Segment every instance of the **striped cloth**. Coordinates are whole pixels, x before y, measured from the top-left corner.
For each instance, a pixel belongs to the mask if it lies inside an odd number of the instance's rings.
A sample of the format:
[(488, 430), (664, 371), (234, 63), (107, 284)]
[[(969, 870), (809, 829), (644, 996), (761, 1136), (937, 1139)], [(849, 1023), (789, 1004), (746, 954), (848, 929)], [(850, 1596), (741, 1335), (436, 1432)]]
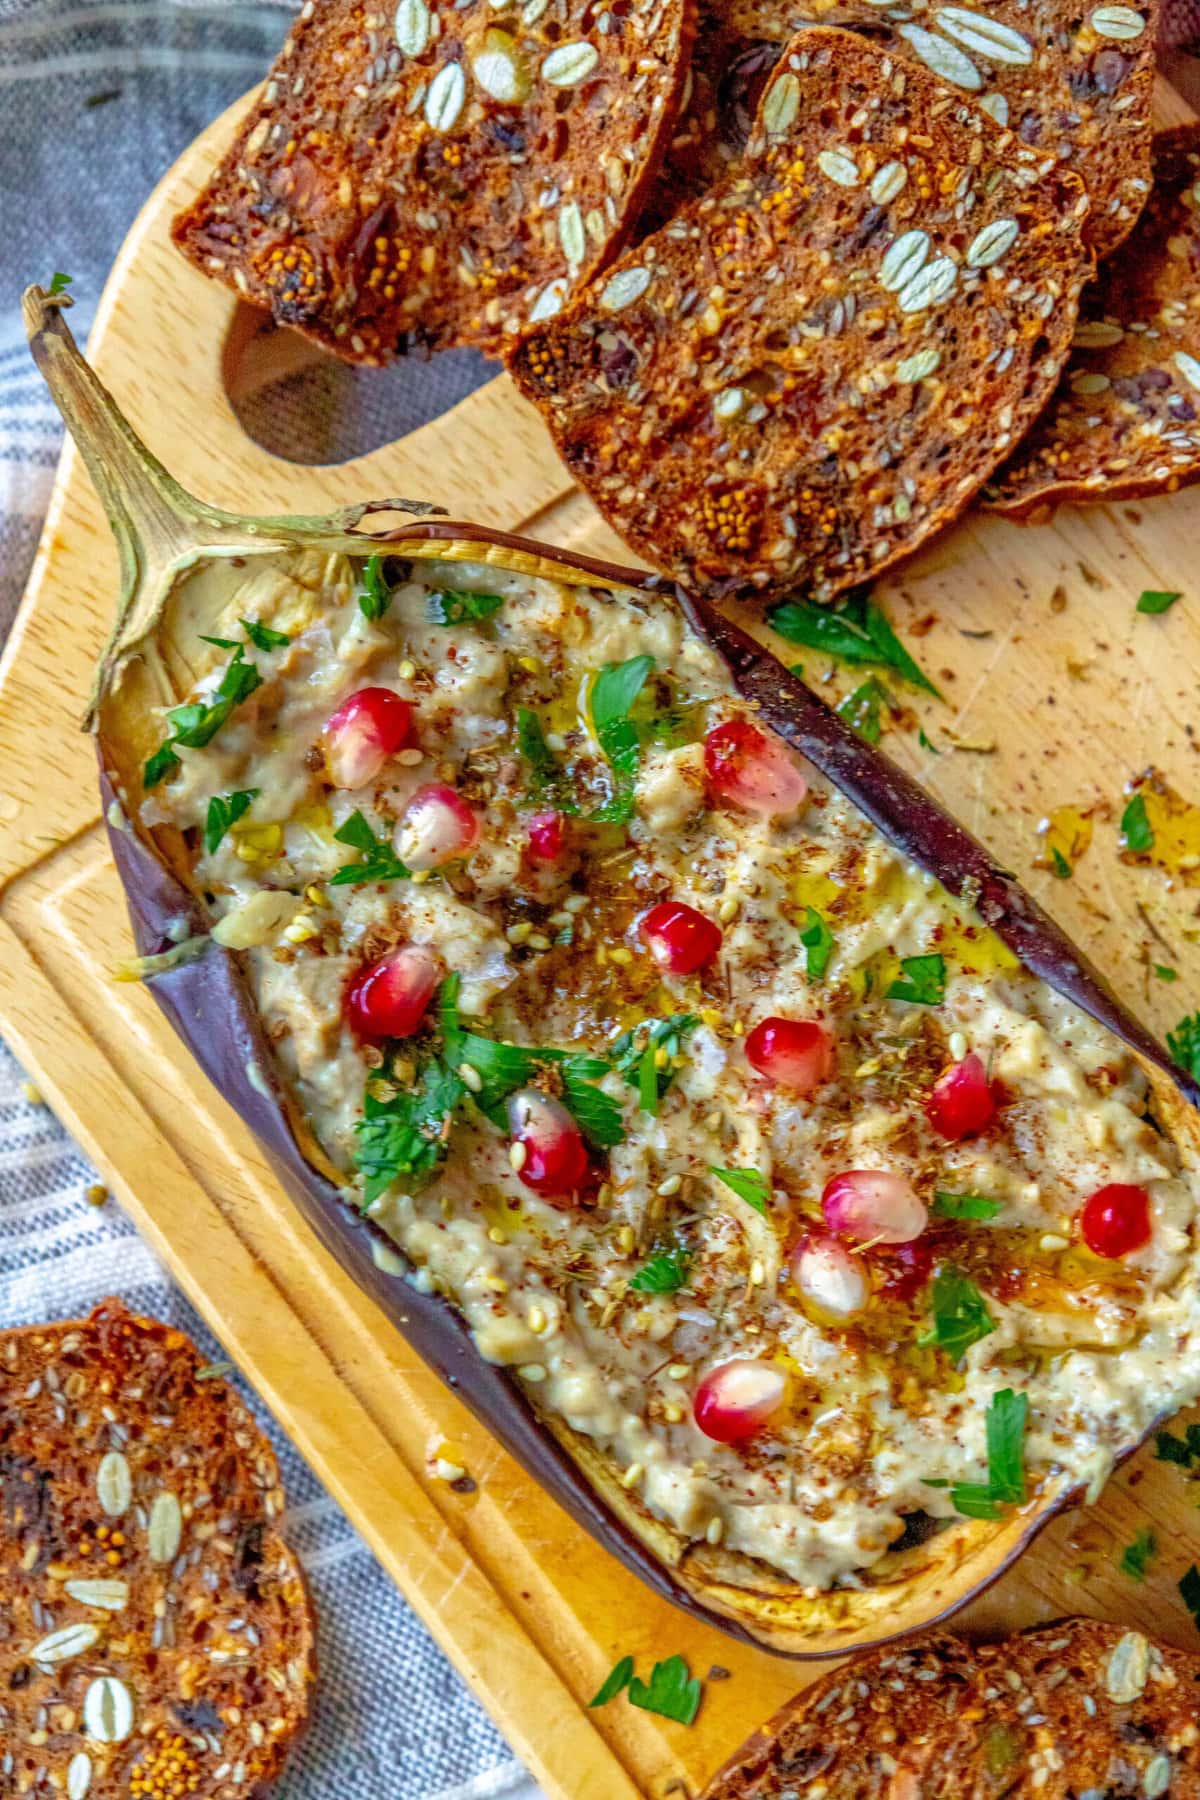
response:
[[(0, 539), (0, 642), (7, 632), (28, 572), (59, 453), (61, 426), (25, 349), (17, 302), (21, 287), (61, 269), (72, 274), (78, 299), (71, 324), (82, 337), (115, 254), (147, 192), (195, 135), (261, 75), (287, 29), (286, 7), (217, 0), (0, 0)], [(280, 1790), (283, 1800), (334, 1800), (353, 1793), (381, 1800), (536, 1800), (536, 1788), (339, 1509), (241, 1383), (276, 1444), (291, 1505), (286, 1529), (307, 1570), (319, 1611), (321, 1675), (313, 1729), (294, 1755)], [(0, 1045), (0, 1326), (79, 1315), (108, 1292), (191, 1333), (211, 1361), (224, 1355), (113, 1201), (96, 1208), (84, 1196), (97, 1177), (46, 1108), (29, 1100), (16, 1064)], [(484, 372), (477, 359), (459, 357), (407, 396), (404, 429), (461, 396)], [(284, 440), (312, 427), (314, 397), (291, 384), (264, 412), (264, 431)], [(389, 435), (379, 416), (387, 389), (351, 419), (381, 442)], [(345, 455), (334, 420), (338, 395), (322, 389), (332, 456)]]

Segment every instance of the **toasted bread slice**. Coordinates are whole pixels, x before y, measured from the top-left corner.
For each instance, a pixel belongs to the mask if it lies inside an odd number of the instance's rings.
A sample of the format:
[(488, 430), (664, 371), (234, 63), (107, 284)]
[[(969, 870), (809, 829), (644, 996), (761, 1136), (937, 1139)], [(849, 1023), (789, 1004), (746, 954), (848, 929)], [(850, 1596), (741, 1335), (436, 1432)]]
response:
[(672, 128), (685, 81), (693, 27), (692, 0), (641, 0), (615, 12), (575, 0), (551, 7), (543, 0), (500, 14), (488, 0), (439, 9), (429, 0), (405, 0), (373, 17), (348, 0), (304, 6), (259, 100), (208, 186), (174, 223), (174, 240), (198, 266), (348, 360), (381, 364), (411, 348), (476, 344), (493, 353), (528, 319), (543, 317), (615, 254), (634, 218)]
[(1200, 125), (1190, 124), (1157, 134), (1154, 141), (1154, 191), (1122, 258), (1104, 268), (1084, 297), (1073, 350), (1052, 403), (986, 493), (989, 508), (1023, 520), (1059, 504), (1125, 499), (1172, 491), (1200, 479), (1200, 295), (1197, 291), (1200, 245)]
[(307, 1718), (314, 1672), (314, 1623), (299, 1565), (277, 1532), (284, 1501), (273, 1450), (231, 1389), (202, 1375), (200, 1355), (184, 1335), (109, 1300), (84, 1320), (0, 1333), (0, 1750), (17, 1759), (21, 1787), (105, 1800), (185, 1794), (203, 1800), (265, 1795)]
[[(1151, 108), (1154, 76), (1157, 0), (1075, 7), (1053, 0), (990, 0), (986, 8), (924, 0), (881, 5), (871, 0), (734, 0), (722, 13), (721, 32), (748, 45), (782, 44), (804, 24), (838, 25), (867, 34), (879, 48), (923, 64), (953, 89), (973, 100), (1041, 157), (1046, 170), (1056, 165), (1076, 171), (1088, 191), (1092, 205), (1085, 233), (1099, 258), (1109, 254), (1128, 235), (1145, 204), (1150, 188)], [(727, 108), (716, 141), (736, 136), (736, 122)], [(705, 57), (703, 28), (697, 52)]]
[(644, 559), (692, 587), (772, 594), (802, 585), (823, 599), (884, 570), (962, 509), (1045, 403), (1068, 351), (1080, 288), (1092, 265), (1080, 233), (1087, 202), (1077, 175), (1052, 171), (978, 110), (954, 99), (936, 78), (842, 32), (816, 30), (797, 35), (764, 92), (744, 163), (581, 293), (559, 317), (526, 334), (509, 359), (517, 383), (544, 415), (568, 465), (618, 532)]

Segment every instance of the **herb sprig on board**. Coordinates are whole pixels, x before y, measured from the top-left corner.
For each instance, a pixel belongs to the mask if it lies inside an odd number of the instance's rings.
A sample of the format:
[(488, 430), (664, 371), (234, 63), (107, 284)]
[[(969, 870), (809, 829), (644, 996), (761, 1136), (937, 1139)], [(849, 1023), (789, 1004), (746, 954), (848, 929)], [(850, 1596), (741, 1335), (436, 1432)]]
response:
[(769, 610), (768, 619), (775, 631), (788, 640), (834, 656), (847, 663), (891, 669), (918, 688), (941, 699), (940, 692), (903, 645), (881, 609), (871, 599), (857, 595), (839, 607), (826, 607), (807, 601), (786, 601)]
[(677, 1654), (655, 1664), (647, 1683), (635, 1675), (633, 1656), (626, 1656), (620, 1659), (589, 1704), (592, 1709), (608, 1704), (624, 1690), (633, 1706), (685, 1725), (692, 1725), (699, 1708), (703, 1689), (699, 1677), (691, 1677), (686, 1659)]

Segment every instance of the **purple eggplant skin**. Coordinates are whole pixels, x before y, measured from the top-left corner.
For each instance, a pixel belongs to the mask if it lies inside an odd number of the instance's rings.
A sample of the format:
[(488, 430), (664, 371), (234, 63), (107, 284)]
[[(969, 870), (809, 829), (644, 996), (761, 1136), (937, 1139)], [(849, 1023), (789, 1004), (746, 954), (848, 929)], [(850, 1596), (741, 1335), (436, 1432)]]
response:
[[(268, 1044), (237, 956), (211, 942), (197, 958), (146, 977), (156, 1002), (217, 1089), (255, 1133), (277, 1176), (322, 1245), (372, 1298), (415, 1350), (567, 1514), (651, 1589), (695, 1618), (748, 1645), (800, 1663), (826, 1659), (839, 1651), (783, 1649), (703, 1602), (610, 1511), (573, 1460), (539, 1420), (513, 1376), (479, 1357), (464, 1322), (449, 1302), (379, 1268), (372, 1246), (391, 1243), (305, 1158), (292, 1131)], [(1191, 1105), (1200, 1105), (1200, 1088), (1126, 1008), (1060, 928), (974, 838), (884, 754), (858, 737), (832, 709), (711, 603), (675, 589), (675, 597), (691, 627), (721, 655), (738, 690), (764, 720), (848, 797), (898, 850), (975, 910), (1030, 970), (1086, 1011), (1167, 1076)], [(154, 957), (178, 947), (182, 920), (197, 937), (210, 929), (201, 905), (127, 822), (101, 753), (100, 788), (114, 860), (124, 889), (139, 954)], [(420, 554), (420, 543), (467, 539), (566, 563), (592, 576), (598, 587), (617, 586), (659, 595), (672, 590), (663, 579), (482, 527), (438, 518), (362, 538), (366, 552), (403, 542), (405, 554)], [(1014, 1548), (972, 1590), (915, 1629), (930, 1630), (1000, 1577), (1059, 1510), (1081, 1498), (1074, 1490), (1034, 1516)], [(914, 1633), (900, 1629), (874, 1641), (896, 1641)]]

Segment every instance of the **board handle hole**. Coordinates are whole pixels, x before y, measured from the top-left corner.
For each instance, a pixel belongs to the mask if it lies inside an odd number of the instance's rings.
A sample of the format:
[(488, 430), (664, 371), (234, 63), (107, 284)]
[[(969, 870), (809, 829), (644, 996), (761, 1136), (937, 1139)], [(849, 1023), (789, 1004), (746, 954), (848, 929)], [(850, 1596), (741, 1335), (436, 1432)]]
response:
[(294, 464), (325, 466), (346, 463), (396, 441), (445, 412), (497, 373), (497, 366), (472, 350), (452, 350), (428, 359), (414, 355), (381, 369), (345, 364), (295, 332), (275, 325), (268, 314), (241, 302), (237, 307), (224, 344), (223, 375), (228, 400), (247, 435), (268, 453)]

